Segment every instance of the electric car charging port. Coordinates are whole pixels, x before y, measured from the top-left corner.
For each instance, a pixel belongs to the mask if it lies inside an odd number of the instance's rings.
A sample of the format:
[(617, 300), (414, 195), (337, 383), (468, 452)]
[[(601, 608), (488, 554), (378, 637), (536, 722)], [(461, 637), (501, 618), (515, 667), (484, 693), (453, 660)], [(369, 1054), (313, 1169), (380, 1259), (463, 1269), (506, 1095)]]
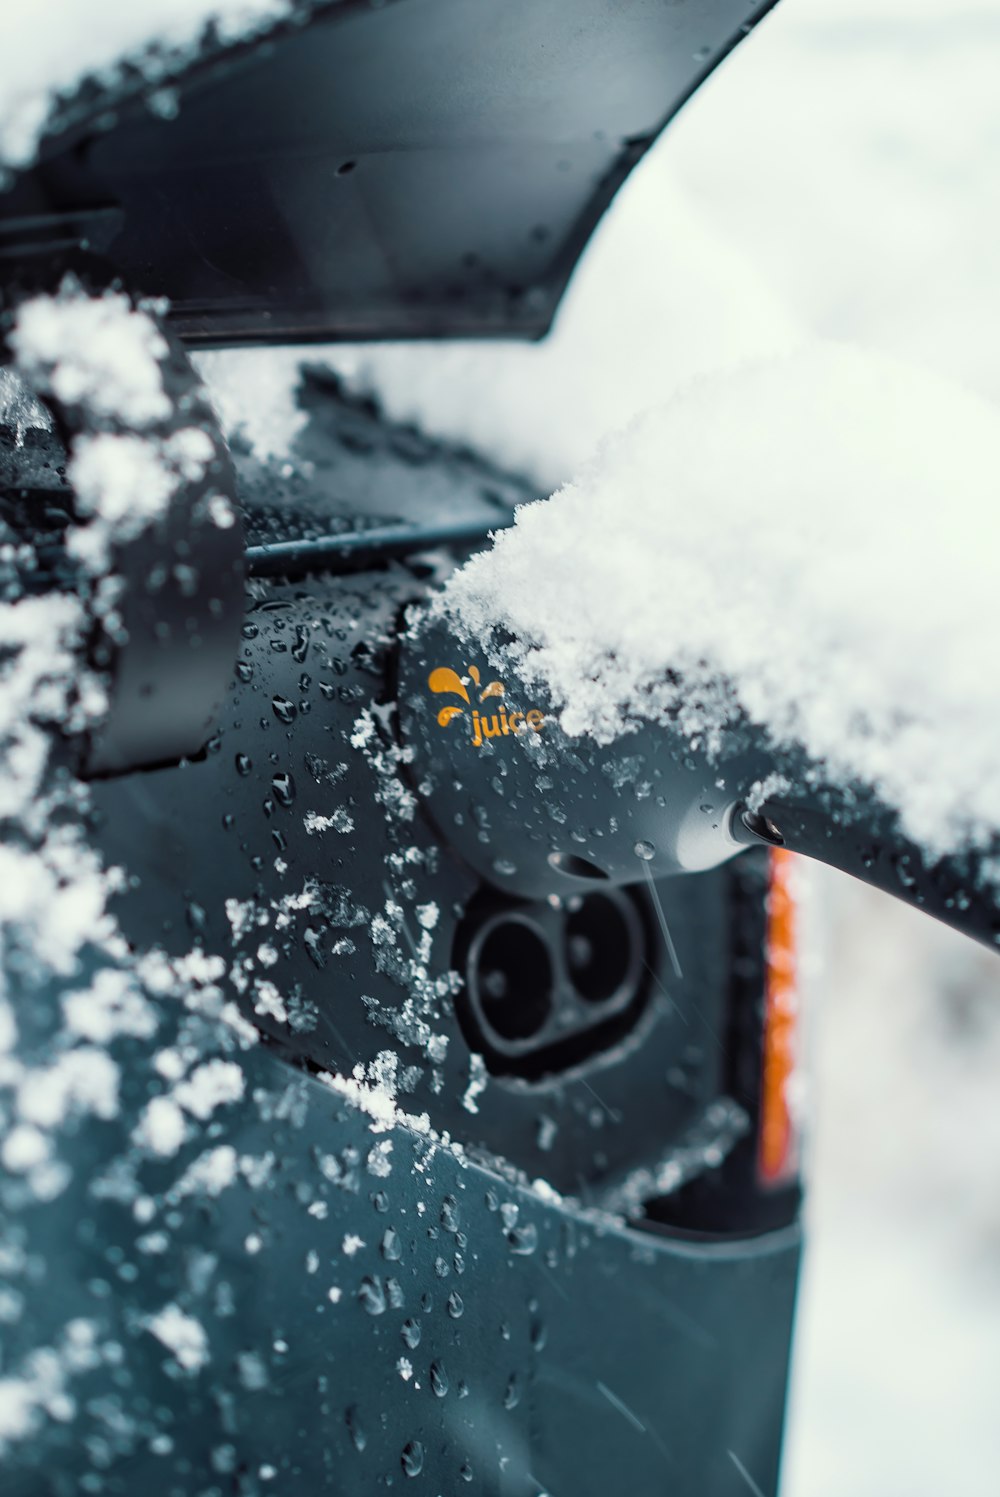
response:
[(517, 903), (494, 893), (483, 893), (472, 903), (456, 937), (455, 965), (465, 980), (458, 1006), (460, 1020), (470, 1047), (483, 1055), (490, 1072), (537, 1080), (580, 1064), (621, 1041), (636, 1022), (648, 996), (649, 952), (646, 924), (637, 902), (628, 891), (610, 887), (574, 894), (558, 902)]

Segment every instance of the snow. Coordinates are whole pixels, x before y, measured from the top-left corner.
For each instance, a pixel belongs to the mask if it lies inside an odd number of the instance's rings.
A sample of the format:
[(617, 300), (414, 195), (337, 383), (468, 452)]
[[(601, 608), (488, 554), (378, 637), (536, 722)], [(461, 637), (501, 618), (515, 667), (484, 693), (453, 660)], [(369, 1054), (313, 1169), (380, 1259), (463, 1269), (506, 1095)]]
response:
[(25, 1123), (11, 1128), (4, 1138), (0, 1150), (0, 1158), (5, 1168), (15, 1173), (27, 1173), (44, 1163), (49, 1157), (50, 1148), (47, 1136), (37, 1128)]
[(105, 1119), (115, 1116), (118, 1103), (119, 1069), (114, 1060), (102, 1049), (88, 1045), (81, 1045), (63, 1055), (50, 1066), (25, 1069), (17, 1094), (17, 1112), (22, 1121), (52, 1130), (73, 1114), (90, 1113)]
[[(74, 650), (83, 621), (80, 603), (73, 597), (54, 599), (28, 598), (0, 607), (0, 737), (4, 744), (4, 775), (0, 777), (0, 817), (26, 816), (30, 821), (48, 758), (48, 737), (44, 726), (65, 721), (69, 714), (68, 676), (76, 664)], [(3, 890), (3, 907), (13, 919), (23, 919), (33, 909), (42, 919), (45, 909), (36, 886), (50, 876), (45, 866), (32, 867), (16, 847), (4, 845), (0, 850), (0, 886)], [(57, 927), (45, 932), (52, 936), (57, 962), (62, 945)]]
[(203, 1122), (209, 1119), (218, 1107), (236, 1102), (243, 1096), (245, 1085), (243, 1071), (237, 1063), (216, 1058), (199, 1065), (188, 1078), (176, 1087), (173, 1094), (175, 1100), (191, 1115)]
[(641, 718), (667, 722), (678, 705), (698, 701), (683, 713), (689, 738), (708, 738), (732, 716), (731, 693), (778, 744), (801, 742), (838, 780), (861, 779), (898, 807), (910, 835), (936, 853), (985, 840), (1000, 828), (1000, 782), (994, 745), (1000, 698), (991, 664), (1000, 650), (1000, 602), (995, 559), (1000, 547), (994, 476), (1000, 466), (1000, 412), (980, 398), (884, 356), (827, 343), (782, 359), (696, 380), (603, 445), (578, 478), (547, 502), (521, 507), (516, 524), (451, 578), (444, 603), (455, 630), (481, 647), (497, 627), (515, 636), (502, 664), (556, 704), (564, 732), (609, 742)]
[(304, 821), (305, 831), (312, 836), (332, 829), (343, 834), (350, 833), (354, 828), (354, 820), (344, 808), (338, 808), (331, 814), (327, 815), (310, 810), (305, 814)]
[[(149, 310), (134, 306), (123, 293), (109, 291), (98, 297), (87, 296), (73, 276), (66, 276), (57, 294), (37, 296), (20, 304), (9, 340), (19, 375), (34, 390), (82, 410), (89, 425), (125, 427), (81, 432), (72, 439), (67, 469), (80, 513), (92, 522), (69, 530), (66, 550), (94, 574), (106, 569), (113, 545), (132, 539), (164, 513), (180, 483), (199, 480), (215, 451), (208, 433), (194, 426), (163, 437), (148, 429), (169, 416), (172, 406), (164, 388), (161, 364), (168, 352), (167, 343)], [(230, 505), (219, 495), (205, 499), (209, 516), (220, 529), (235, 523)]]
[(50, 416), (40, 402), (9, 369), (3, 368), (0, 372), (0, 423), (13, 429), (16, 441), (22, 443), (28, 431), (33, 429), (48, 430), (51, 426)]
[(180, 1197), (191, 1194), (216, 1197), (233, 1184), (238, 1176), (238, 1161), (235, 1149), (229, 1145), (219, 1145), (202, 1153), (186, 1170), (174, 1188), (174, 1193)]
[(67, 1030), (83, 1039), (105, 1046), (120, 1034), (148, 1038), (155, 1033), (157, 1022), (155, 1011), (139, 991), (131, 974), (114, 969), (105, 969), (96, 974), (89, 988), (70, 993), (61, 1001)]
[(484, 1058), (480, 1054), (473, 1052), (469, 1058), (469, 1080), (462, 1097), (462, 1106), (470, 1113), (475, 1114), (479, 1112), (478, 1099), (485, 1090), (488, 1083), (488, 1075)]
[(169, 1304), (147, 1321), (148, 1330), (173, 1354), (183, 1371), (193, 1373), (201, 1369), (208, 1360), (208, 1340), (203, 1326), (196, 1320), (182, 1311), (176, 1304)]
[(153, 1097), (147, 1104), (135, 1132), (136, 1141), (148, 1148), (155, 1156), (168, 1157), (176, 1153), (184, 1141), (186, 1134), (186, 1120), (180, 1106), (168, 1096)]
[[(170, 415), (170, 403), (164, 388), (159, 362), (167, 353), (167, 343), (150, 316), (134, 310), (125, 294), (109, 291), (98, 297), (87, 296), (69, 276), (57, 296), (38, 296), (20, 304), (9, 340), (20, 370), (35, 389), (52, 394), (66, 405), (83, 405), (99, 414), (119, 417), (130, 426), (142, 428)], [(37, 6), (33, 16), (33, 27), (38, 25)]]
[(0, 1456), (11, 1443), (30, 1435), (45, 1415), (62, 1422), (71, 1418), (76, 1405), (67, 1391), (68, 1380), (75, 1374), (87, 1371), (98, 1363), (100, 1356), (94, 1323), (80, 1318), (67, 1322), (56, 1346), (39, 1347), (28, 1356), (17, 1373), (0, 1378)]
[(100, 5), (82, 6), (73, 0), (37, 0), (32, 4), (16, 4), (5, 17), (5, 39), (0, 68), (0, 164), (15, 167), (28, 162), (60, 96), (70, 97), (89, 76), (108, 84), (121, 80), (125, 64), (133, 64), (154, 84), (165, 80), (196, 50), (207, 25), (212, 22), (223, 40), (236, 40), (289, 14), (291, 0), (144, 0), (140, 7), (126, 0), (101, 0)]
[[(83, 513), (96, 515), (116, 526), (119, 537), (125, 539), (142, 528), (144, 521), (164, 512), (177, 483), (164, 465), (159, 450), (144, 439), (127, 435), (102, 434), (77, 440), (68, 472)], [(94, 551), (95, 570), (106, 561), (107, 546), (93, 547), (90, 530), (83, 530), (75, 538), (74, 552), (88, 558)]]

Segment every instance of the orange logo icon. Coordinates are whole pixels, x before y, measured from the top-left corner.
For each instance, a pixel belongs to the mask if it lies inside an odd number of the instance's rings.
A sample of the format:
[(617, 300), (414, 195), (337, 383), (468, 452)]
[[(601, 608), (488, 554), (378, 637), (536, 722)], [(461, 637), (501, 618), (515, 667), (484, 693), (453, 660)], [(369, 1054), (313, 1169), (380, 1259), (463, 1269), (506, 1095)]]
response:
[(527, 712), (507, 711), (505, 705), (500, 705), (495, 713), (487, 715), (471, 705), (470, 686), (477, 690), (479, 704), (491, 699), (502, 699), (506, 697), (506, 688), (500, 680), (492, 680), (483, 688), (479, 669), (475, 666), (468, 666), (465, 678), (447, 666), (434, 669), (428, 678), (429, 690), (435, 694), (446, 694), (460, 698), (467, 706), (451, 704), (441, 707), (437, 714), (437, 723), (446, 728), (454, 719), (466, 715), (466, 707), (471, 711), (470, 725), (473, 745), (479, 747), (485, 740), (512, 734), (518, 736), (527, 731), (540, 731), (544, 723), (544, 715), (535, 708)]

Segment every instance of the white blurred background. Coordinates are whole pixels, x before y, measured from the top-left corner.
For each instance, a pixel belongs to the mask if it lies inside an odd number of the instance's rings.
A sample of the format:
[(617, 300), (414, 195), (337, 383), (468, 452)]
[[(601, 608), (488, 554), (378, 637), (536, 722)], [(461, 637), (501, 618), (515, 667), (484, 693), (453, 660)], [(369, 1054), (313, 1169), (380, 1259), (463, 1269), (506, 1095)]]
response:
[[(693, 100), (619, 196), (573, 280), (552, 337), (539, 347), (417, 346), (331, 350), (330, 361), (378, 393), (391, 414), (466, 440), (553, 487), (569, 476), (599, 436), (699, 373), (822, 335), (901, 354), (1000, 401), (1000, 0), (783, 0)], [(995, 1497), (1000, 1485), (1000, 961), (912, 912), (831, 874), (812, 879), (827, 954), (811, 987), (815, 1083), (809, 1236), (794, 1373), (783, 1497)], [(206, 369), (229, 421), (245, 416), (255, 444), (280, 453), (295, 428), (293, 352), (206, 357)]]
[[(813, 989), (815, 1106), (809, 1248), (802, 1294), (784, 1487), (785, 1497), (927, 1497), (944, 1492), (991, 1495), (1000, 1491), (1000, 961), (889, 900), (826, 874), (815, 879), (815, 895), (826, 912), (826, 956)], [(993, 0), (957, 0), (948, 6), (912, 0), (784, 0), (695, 100), (660, 146), (658, 155), (696, 218), (742, 259), (806, 330), (895, 351), (1000, 400), (1000, 4)]]

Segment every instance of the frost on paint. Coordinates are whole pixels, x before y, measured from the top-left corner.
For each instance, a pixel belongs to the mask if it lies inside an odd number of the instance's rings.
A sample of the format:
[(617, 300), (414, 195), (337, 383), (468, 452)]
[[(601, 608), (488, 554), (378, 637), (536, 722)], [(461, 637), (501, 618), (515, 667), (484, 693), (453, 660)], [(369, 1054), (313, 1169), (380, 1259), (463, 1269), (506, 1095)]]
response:
[(996, 765), (996, 661), (1000, 639), (1000, 602), (995, 561), (1000, 537), (994, 478), (1000, 458), (1000, 414), (980, 399), (895, 361), (837, 346), (820, 348), (697, 382), (605, 443), (576, 479), (546, 501), (522, 508), (513, 527), (451, 579), (442, 606), (459, 632), (481, 643), (500, 629), (514, 635), (503, 664), (552, 697), (566, 732), (610, 742), (638, 722), (678, 716), (690, 737), (714, 733), (730, 718), (734, 702), (779, 745), (798, 742), (837, 779), (860, 779), (898, 808), (906, 831), (934, 853), (986, 840), (1000, 829), (1000, 777)]

